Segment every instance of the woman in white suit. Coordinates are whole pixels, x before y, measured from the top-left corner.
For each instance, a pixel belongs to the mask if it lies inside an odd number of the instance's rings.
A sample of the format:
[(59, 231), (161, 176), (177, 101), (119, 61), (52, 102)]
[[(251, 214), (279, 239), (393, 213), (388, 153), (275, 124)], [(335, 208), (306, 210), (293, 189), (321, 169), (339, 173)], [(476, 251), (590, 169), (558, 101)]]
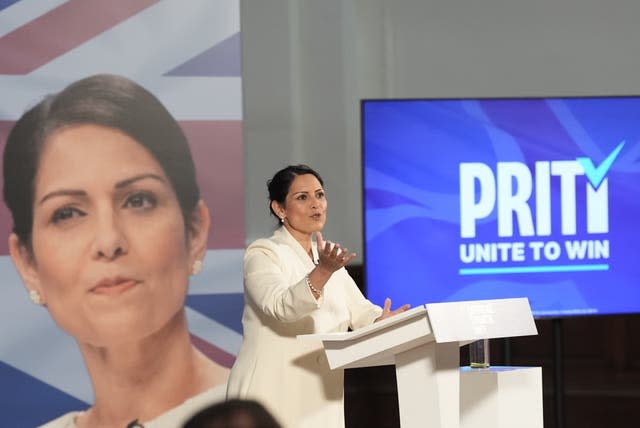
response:
[(279, 219), (280, 226), (270, 238), (256, 240), (247, 248), (244, 261), (244, 279), (245, 305), (243, 316), (244, 340), (228, 381), (228, 397), (250, 398), (260, 401), (273, 413), (286, 428), (310, 427), (337, 428), (344, 426), (343, 398), (343, 371), (330, 370), (320, 342), (296, 340), (296, 336), (302, 334), (340, 332), (359, 328), (408, 309), (409, 304), (391, 312), (391, 302), (387, 298), (383, 309), (373, 304), (364, 297), (344, 267), (355, 255), (336, 243), (324, 241), (320, 232), (326, 222), (327, 204), (322, 179), (317, 172), (305, 165), (293, 165), (278, 171), (268, 183), (271, 213)]

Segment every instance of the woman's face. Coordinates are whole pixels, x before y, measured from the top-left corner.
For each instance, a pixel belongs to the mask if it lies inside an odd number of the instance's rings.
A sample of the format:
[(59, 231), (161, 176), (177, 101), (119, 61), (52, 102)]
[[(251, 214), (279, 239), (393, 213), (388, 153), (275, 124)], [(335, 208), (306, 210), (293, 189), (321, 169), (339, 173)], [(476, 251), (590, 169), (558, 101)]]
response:
[(59, 130), (49, 137), (43, 148), (35, 181), (32, 257), (18, 244), (15, 235), (10, 240), (12, 255), (27, 287), (37, 289), (56, 322), (79, 341), (102, 347), (114, 342), (142, 339), (159, 330), (182, 313), (191, 265), (204, 254), (209, 215), (201, 201), (197, 212), (204, 217), (188, 238), (181, 210), (172, 186), (160, 165), (144, 147), (125, 134), (114, 129), (95, 125), (78, 125)]
[(292, 232), (306, 235), (310, 235), (317, 231), (322, 230), (326, 221), (327, 203), (325, 196), (325, 192), (321, 184), (313, 174), (297, 175), (291, 184), (284, 205), (276, 204), (275, 210), (278, 215), (285, 218), (285, 224)]

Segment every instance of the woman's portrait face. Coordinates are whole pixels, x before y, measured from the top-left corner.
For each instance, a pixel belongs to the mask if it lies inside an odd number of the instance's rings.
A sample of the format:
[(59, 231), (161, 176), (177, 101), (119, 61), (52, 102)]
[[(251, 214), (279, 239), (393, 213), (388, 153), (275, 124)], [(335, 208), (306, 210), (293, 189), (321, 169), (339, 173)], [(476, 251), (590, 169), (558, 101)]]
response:
[[(11, 240), (12, 254), (27, 287), (37, 289), (56, 322), (79, 341), (98, 346), (145, 338), (181, 318), (190, 269), (194, 261), (203, 255), (206, 231), (187, 232), (184, 219), (173, 188), (162, 168), (145, 148), (129, 136), (115, 129), (91, 124), (67, 126), (53, 133), (44, 143), (34, 183), (32, 253), (20, 246), (15, 235)], [(201, 202), (196, 210), (201, 213), (206, 209)]]
[(322, 229), (326, 221), (327, 203), (324, 190), (321, 184), (313, 174), (297, 175), (292, 182), (287, 195), (284, 206), (279, 205), (279, 209), (291, 228), (305, 234), (311, 234)]

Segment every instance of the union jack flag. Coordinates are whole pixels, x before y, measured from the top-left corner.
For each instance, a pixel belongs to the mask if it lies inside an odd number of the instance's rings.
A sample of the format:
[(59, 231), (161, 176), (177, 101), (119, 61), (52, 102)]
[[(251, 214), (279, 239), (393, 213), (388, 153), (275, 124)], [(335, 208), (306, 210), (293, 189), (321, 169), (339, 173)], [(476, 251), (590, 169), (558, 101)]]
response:
[[(13, 124), (25, 110), (41, 100), (45, 94), (56, 92), (79, 78), (99, 73), (113, 73), (131, 78), (158, 96), (180, 123), (190, 142), (203, 197), (211, 209), (213, 225), (203, 272), (192, 279), (187, 300), (187, 315), (194, 344), (212, 359), (228, 367), (232, 364), (241, 342), (242, 280), (242, 256), (244, 245), (244, 212), (239, 0), (108, 0), (0, 0), (0, 151)], [(94, 400), (91, 387), (76, 343), (55, 325), (47, 311), (31, 303), (8, 255), (7, 240), (12, 224), (8, 209), (0, 203), (0, 392), (1, 426), (20, 427), (36, 426), (68, 411), (85, 408)]]

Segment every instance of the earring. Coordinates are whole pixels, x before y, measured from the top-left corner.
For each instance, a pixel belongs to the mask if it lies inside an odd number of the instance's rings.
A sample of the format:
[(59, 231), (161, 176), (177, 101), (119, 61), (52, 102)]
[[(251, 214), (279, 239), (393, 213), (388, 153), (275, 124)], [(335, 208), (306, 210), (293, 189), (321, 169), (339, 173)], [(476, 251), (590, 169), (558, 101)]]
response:
[(198, 260), (195, 260), (193, 264), (192, 269), (191, 275), (193, 276), (197, 275), (201, 272), (203, 267), (203, 263), (202, 260)]
[(280, 223), (284, 223), (284, 217), (281, 217), (280, 219)]
[(39, 305), (43, 305), (43, 300), (38, 291), (34, 289), (33, 289), (29, 291), (29, 297), (31, 301), (35, 304)]

